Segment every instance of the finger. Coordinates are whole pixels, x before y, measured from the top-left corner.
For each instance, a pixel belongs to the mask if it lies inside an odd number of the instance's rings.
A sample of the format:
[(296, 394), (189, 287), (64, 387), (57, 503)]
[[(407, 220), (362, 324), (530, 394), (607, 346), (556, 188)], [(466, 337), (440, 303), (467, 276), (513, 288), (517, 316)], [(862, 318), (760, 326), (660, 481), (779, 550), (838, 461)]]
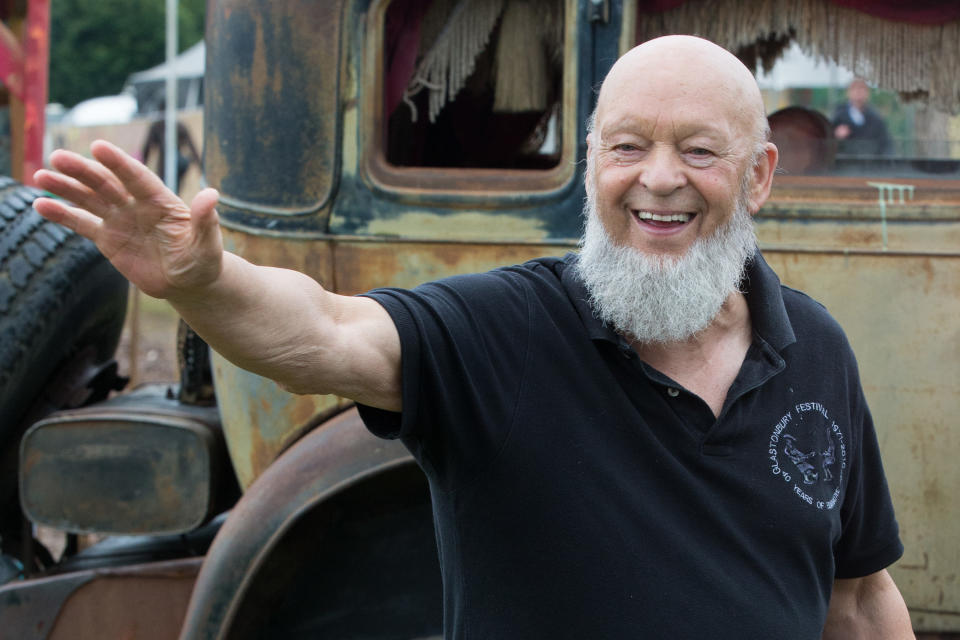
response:
[(56, 150), (50, 157), (51, 166), (61, 173), (69, 176), (88, 187), (91, 191), (97, 193), (104, 202), (118, 206), (123, 206), (128, 202), (129, 196), (126, 190), (117, 178), (101, 164), (73, 152), (62, 150)]
[(204, 219), (211, 217), (216, 218), (216, 214), (215, 207), (218, 201), (219, 194), (215, 188), (205, 188), (198, 193), (193, 199), (190, 205), (192, 219), (199, 223), (205, 224)]
[(167, 199), (180, 200), (164, 184), (162, 180), (148, 168), (114, 145), (103, 140), (97, 140), (91, 146), (91, 151), (95, 159), (101, 163), (116, 176), (131, 195), (140, 200), (162, 200)]
[(102, 223), (98, 217), (85, 210), (78, 207), (69, 206), (61, 201), (44, 197), (35, 199), (33, 206), (40, 215), (49, 220), (66, 227), (91, 240), (95, 240), (95, 236), (98, 232)]
[(99, 194), (80, 182), (69, 176), (44, 170), (39, 170), (34, 175), (35, 182), (39, 187), (86, 209), (91, 212), (99, 213), (104, 212), (110, 208), (109, 203), (99, 196)]
[(201, 245), (211, 242), (211, 235), (216, 243), (220, 243), (218, 216), (215, 207), (218, 201), (219, 194), (214, 188), (206, 188), (199, 192), (192, 201), (190, 206), (191, 214), (191, 221), (199, 242)]

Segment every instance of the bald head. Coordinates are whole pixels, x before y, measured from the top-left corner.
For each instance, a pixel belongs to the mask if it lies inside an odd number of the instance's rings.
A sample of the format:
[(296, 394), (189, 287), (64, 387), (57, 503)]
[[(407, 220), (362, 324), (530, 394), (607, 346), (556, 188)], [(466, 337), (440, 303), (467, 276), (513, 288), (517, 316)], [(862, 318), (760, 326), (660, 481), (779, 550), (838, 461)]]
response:
[(852, 81), (848, 87), (847, 93), (850, 103), (858, 109), (862, 110), (869, 100), (870, 94), (870, 89), (866, 82), (861, 78), (857, 78)]
[(685, 100), (707, 102), (716, 110), (716, 117), (741, 130), (757, 147), (768, 139), (768, 130), (763, 101), (757, 84), (751, 72), (730, 52), (709, 41), (692, 36), (670, 35), (645, 42), (626, 53), (612, 67), (601, 88), (591, 128), (615, 106), (624, 107), (624, 101), (657, 100), (670, 103), (674, 109), (683, 109)]

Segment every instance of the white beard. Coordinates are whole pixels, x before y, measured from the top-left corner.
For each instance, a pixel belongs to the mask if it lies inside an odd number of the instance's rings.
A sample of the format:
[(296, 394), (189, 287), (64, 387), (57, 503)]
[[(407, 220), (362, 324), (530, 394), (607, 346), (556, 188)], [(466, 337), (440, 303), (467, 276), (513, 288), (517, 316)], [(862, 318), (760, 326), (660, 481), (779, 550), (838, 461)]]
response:
[(598, 217), (593, 193), (588, 195), (584, 211), (586, 222), (577, 269), (586, 286), (595, 315), (616, 330), (642, 343), (663, 343), (686, 340), (708, 327), (730, 295), (738, 290), (748, 261), (756, 250), (756, 239), (752, 219), (747, 210), (744, 196), (738, 199), (731, 219), (707, 238), (698, 238), (685, 254), (679, 257), (646, 254), (634, 248), (617, 246), (610, 238)]

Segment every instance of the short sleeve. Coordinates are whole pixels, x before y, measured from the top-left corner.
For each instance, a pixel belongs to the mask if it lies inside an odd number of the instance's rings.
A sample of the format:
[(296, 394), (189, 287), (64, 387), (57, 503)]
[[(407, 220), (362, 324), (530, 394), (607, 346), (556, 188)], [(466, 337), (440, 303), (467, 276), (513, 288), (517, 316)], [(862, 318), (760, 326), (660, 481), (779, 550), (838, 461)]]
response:
[(512, 413), (523, 379), (529, 339), (528, 304), (523, 280), (506, 269), (487, 273), (453, 277), (420, 286), (412, 290), (380, 289), (363, 294), (381, 303), (395, 323), (401, 341), (402, 412), (396, 413), (360, 406), (361, 417), (372, 433), (385, 438), (401, 438), (422, 464), (441, 474), (452, 468), (468, 472), (491, 458), (502, 444), (512, 424)]
[(882, 464), (878, 442), (871, 416), (864, 397), (860, 391), (861, 427), (856, 449), (851, 457), (852, 462), (846, 494), (841, 513), (842, 534), (834, 549), (837, 578), (858, 578), (874, 573), (892, 564), (902, 555), (903, 549), (891, 499)]

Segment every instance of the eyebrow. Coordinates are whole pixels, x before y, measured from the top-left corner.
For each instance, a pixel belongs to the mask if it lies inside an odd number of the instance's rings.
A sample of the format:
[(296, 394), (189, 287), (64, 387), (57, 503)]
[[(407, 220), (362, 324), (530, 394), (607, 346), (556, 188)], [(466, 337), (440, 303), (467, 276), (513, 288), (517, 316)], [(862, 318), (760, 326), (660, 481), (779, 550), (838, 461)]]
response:
[[(683, 140), (698, 136), (704, 136), (717, 141), (729, 143), (734, 136), (721, 128), (709, 123), (681, 124), (678, 128), (679, 134), (678, 139)], [(644, 123), (632, 118), (624, 118), (617, 122), (600, 127), (598, 132), (601, 140), (619, 133), (629, 133), (639, 135), (645, 138), (646, 136), (638, 131), (645, 128)]]

